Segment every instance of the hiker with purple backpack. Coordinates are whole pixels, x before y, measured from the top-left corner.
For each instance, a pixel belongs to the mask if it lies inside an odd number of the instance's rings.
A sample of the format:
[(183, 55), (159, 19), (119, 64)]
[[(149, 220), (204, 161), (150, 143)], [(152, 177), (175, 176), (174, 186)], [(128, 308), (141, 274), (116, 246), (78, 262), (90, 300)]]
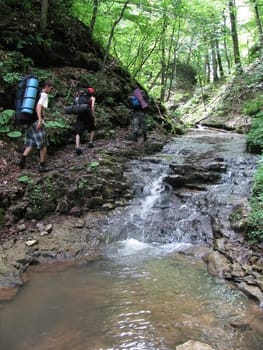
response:
[(145, 111), (148, 106), (146, 99), (145, 92), (140, 89), (138, 88), (140, 87), (135, 86), (133, 93), (129, 98), (130, 105), (133, 110), (132, 118), (131, 122), (132, 136), (133, 141), (137, 142), (139, 136), (141, 131), (143, 137), (143, 141), (147, 141), (147, 123), (146, 118)]

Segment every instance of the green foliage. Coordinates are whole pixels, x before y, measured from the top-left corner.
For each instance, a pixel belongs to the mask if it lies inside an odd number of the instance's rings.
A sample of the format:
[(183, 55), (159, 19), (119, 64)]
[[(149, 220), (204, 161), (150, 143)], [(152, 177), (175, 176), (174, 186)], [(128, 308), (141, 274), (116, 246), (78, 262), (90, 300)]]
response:
[[(46, 119), (45, 124), (48, 129), (49, 140), (51, 144), (56, 145), (66, 143), (66, 140), (68, 137), (67, 133), (64, 132), (68, 130), (72, 128), (71, 127), (67, 119), (59, 118), (52, 120), (47, 120)], [(54, 112), (53, 117), (57, 116)]]
[(99, 163), (94, 161), (95, 162), (91, 162), (89, 165), (89, 167), (94, 169), (98, 167), (99, 165)]
[(32, 178), (30, 176), (26, 175), (23, 175), (19, 177), (18, 180), (19, 182), (27, 184), (32, 184), (34, 182)]
[(12, 119), (14, 116), (14, 110), (5, 110), (0, 113), (0, 125), (5, 125), (9, 124)]
[(248, 228), (247, 235), (250, 241), (255, 242), (263, 242), (263, 164), (261, 163), (256, 172), (255, 177), (255, 181), (252, 192), (252, 196), (250, 201), (251, 211), (248, 218)]
[(10, 133), (11, 125), (13, 120), (14, 114), (14, 110), (5, 110), (0, 113), (0, 133)]
[(256, 114), (262, 109), (263, 103), (263, 96), (260, 95), (253, 99), (249, 101), (246, 101), (241, 109), (241, 111), (247, 115), (251, 116)]
[(16, 130), (17, 131), (12, 131), (7, 134), (8, 137), (13, 138), (18, 138), (22, 136), (22, 133), (21, 132)]
[(83, 189), (88, 185), (88, 181), (85, 179), (80, 179), (78, 183), (77, 182), (77, 186), (79, 189)]
[(43, 193), (40, 185), (36, 185), (38, 186), (34, 186), (34, 188), (32, 190), (30, 197), (30, 201), (34, 208), (34, 210), (38, 211), (41, 206), (43, 199), (43, 198), (47, 195)]
[(180, 129), (182, 129), (182, 126), (179, 125), (178, 120), (177, 118), (171, 115), (164, 115), (163, 119), (164, 125), (169, 131), (170, 133), (174, 135), (177, 134)]
[(16, 84), (19, 79), (21, 79), (22, 74), (20, 73), (22, 72), (26, 72), (33, 62), (30, 58), (24, 56), (22, 53), (18, 52), (5, 52), (0, 50), (0, 81), (2, 80), (3, 82), (7, 84), (12, 85)]
[(67, 129), (69, 128), (68, 124), (66, 123), (64, 119), (60, 118), (60, 119), (49, 121), (45, 121), (45, 125), (50, 128)]
[(263, 149), (263, 112), (259, 112), (256, 117), (252, 123), (250, 130), (248, 133), (246, 137), (247, 141), (247, 145), (248, 151), (255, 153), (260, 153)]

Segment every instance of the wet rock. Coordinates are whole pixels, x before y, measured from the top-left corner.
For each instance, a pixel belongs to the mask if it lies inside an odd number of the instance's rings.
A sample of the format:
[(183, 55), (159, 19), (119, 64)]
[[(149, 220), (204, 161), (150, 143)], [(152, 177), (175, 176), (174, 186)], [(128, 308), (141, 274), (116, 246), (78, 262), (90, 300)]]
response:
[(253, 264), (252, 266), (253, 270), (255, 270), (259, 272), (262, 272), (263, 270), (263, 264), (257, 263), (259, 264)]
[(85, 225), (85, 220), (81, 219), (77, 219), (74, 223), (74, 227), (79, 228), (83, 228)]
[(256, 280), (252, 275), (247, 275), (249, 276), (246, 276), (242, 279), (246, 284), (251, 285), (257, 285), (257, 281)]
[[(202, 184), (213, 183), (217, 181), (221, 178), (221, 172), (226, 172), (226, 165), (221, 163), (213, 162), (203, 162), (203, 165), (182, 164), (178, 164), (170, 163), (170, 169), (175, 173), (166, 177), (166, 182), (173, 186), (177, 188), (184, 185)], [(191, 162), (190, 158), (187, 162)], [(194, 158), (192, 161), (195, 162)]]
[(26, 246), (31, 247), (37, 244), (38, 242), (38, 240), (34, 239), (30, 240), (29, 240), (25, 242)]
[(80, 207), (75, 206), (71, 208), (69, 212), (71, 215), (79, 217), (81, 216), (83, 211), (82, 210)]
[(57, 213), (64, 214), (68, 213), (70, 209), (70, 205), (68, 199), (64, 199), (60, 200), (58, 198), (58, 203), (56, 208), (55, 211)]
[(41, 231), (39, 234), (41, 237), (49, 234), (47, 231)]
[(207, 258), (210, 253), (211, 253), (211, 249), (207, 247), (203, 246), (192, 246), (194, 247), (187, 248), (187, 249), (183, 251), (179, 251), (179, 253), (189, 256), (192, 256), (198, 259), (202, 259), (205, 261), (207, 261)]
[(263, 275), (259, 273), (253, 272), (253, 277), (255, 278), (256, 282), (256, 283), (263, 293)]
[(243, 331), (251, 329), (251, 328), (248, 321), (247, 320), (243, 320), (237, 319), (238, 320), (233, 320), (229, 323), (233, 328), (238, 329)]
[(23, 285), (23, 283), (21, 279), (19, 270), (17, 269), (13, 266), (7, 265), (8, 267), (8, 272), (6, 273), (1, 273), (0, 271), (0, 287), (1, 285), (0, 293), (0, 297), (1, 295), (1, 289), (11, 288), (15, 288), (19, 287)]
[(223, 252), (227, 249), (225, 248), (226, 246), (226, 242), (225, 238), (219, 238), (215, 240), (214, 246), (215, 250), (218, 250), (219, 252)]
[(244, 277), (245, 275), (245, 273), (240, 264), (236, 263), (233, 263), (231, 267), (231, 275), (234, 277)]
[(8, 272), (8, 267), (5, 260), (7, 260), (3, 257), (5, 256), (0, 256), (0, 274), (4, 274)]
[(52, 231), (53, 225), (51, 224), (49, 224), (45, 226), (45, 230), (47, 233), (51, 233)]
[(88, 200), (88, 205), (87, 203), (88, 208), (93, 209), (95, 209), (103, 205), (104, 203), (103, 197), (98, 196), (94, 196), (96, 197), (93, 197)]
[(248, 285), (244, 282), (240, 282), (242, 283), (238, 284), (238, 288), (242, 291), (247, 295), (252, 298), (256, 299), (259, 303), (259, 306), (263, 308), (263, 294), (259, 287), (255, 286)]
[(245, 232), (245, 231), (247, 227), (247, 219), (249, 211), (249, 206), (248, 199), (246, 198), (242, 198), (239, 203), (238, 203), (233, 207), (232, 212), (230, 216), (231, 228), (236, 231), (239, 232)]
[(197, 341), (191, 340), (190, 340), (185, 343), (181, 345), (176, 346), (176, 350), (215, 350), (215, 348), (213, 348), (209, 345), (205, 343)]
[(17, 229), (18, 232), (23, 231), (27, 228), (26, 227), (24, 223), (17, 225), (16, 229)]
[(37, 223), (36, 225), (37, 229), (41, 232), (42, 230), (43, 232), (45, 228), (44, 224), (40, 223)]
[(213, 251), (208, 255), (207, 260), (207, 264), (208, 272), (211, 274), (220, 278), (230, 278), (231, 276), (231, 265), (227, 258), (222, 254), (216, 251)]
[(109, 210), (111, 210), (115, 208), (117, 206), (113, 203), (105, 203), (102, 207), (102, 209)]

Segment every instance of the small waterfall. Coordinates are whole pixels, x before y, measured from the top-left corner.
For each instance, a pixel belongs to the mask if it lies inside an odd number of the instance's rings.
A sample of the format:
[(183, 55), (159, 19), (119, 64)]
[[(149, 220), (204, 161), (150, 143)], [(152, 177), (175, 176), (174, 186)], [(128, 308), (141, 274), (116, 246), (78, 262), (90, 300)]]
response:
[(143, 191), (147, 194), (143, 201), (141, 205), (141, 210), (140, 214), (142, 218), (147, 218), (149, 211), (151, 211), (155, 204), (158, 203), (159, 197), (160, 199), (160, 195), (165, 189), (163, 183), (164, 174), (162, 174), (162, 175), (145, 186), (145, 191)]
[[(154, 156), (131, 161), (126, 175), (134, 191), (134, 197), (125, 208), (118, 208), (109, 219), (111, 230), (110, 236), (107, 224), (104, 232), (107, 233), (107, 243), (131, 239), (151, 245), (187, 244), (210, 245), (214, 238), (214, 228), (229, 236), (234, 235), (229, 218), (234, 207), (244, 201), (248, 196), (250, 190), (254, 168), (256, 163), (255, 157), (244, 152), (245, 144), (244, 137), (227, 133), (215, 133), (200, 131), (194, 133), (175, 138), (172, 142), (166, 145), (162, 152)], [(166, 184), (166, 179), (173, 168), (178, 170), (183, 178), (191, 178), (191, 168), (198, 180), (199, 173), (195, 169), (201, 169), (200, 174), (206, 174), (207, 169), (221, 169), (225, 170), (211, 181), (191, 186), (191, 182), (187, 185), (172, 189), (170, 185)], [(221, 159), (222, 166), (216, 164), (216, 159)], [(197, 181), (193, 177), (191, 181)]]

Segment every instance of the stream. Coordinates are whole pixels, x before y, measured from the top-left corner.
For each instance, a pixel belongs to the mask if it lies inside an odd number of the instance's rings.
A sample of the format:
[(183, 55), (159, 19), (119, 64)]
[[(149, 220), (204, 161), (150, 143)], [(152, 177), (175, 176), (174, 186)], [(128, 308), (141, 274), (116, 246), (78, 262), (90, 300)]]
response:
[[(128, 165), (126, 176), (134, 191), (134, 198), (125, 206), (113, 210), (102, 224), (98, 235), (106, 241), (101, 260), (87, 264), (82, 263), (69, 267), (42, 266), (30, 272), (29, 282), (22, 288), (14, 300), (0, 303), (0, 350), (115, 350), (119, 349), (146, 350), (171, 350), (190, 339), (206, 343), (218, 350), (262, 350), (263, 338), (263, 312), (261, 308), (233, 286), (208, 274), (206, 265), (201, 258), (202, 252), (211, 247), (215, 228), (227, 237), (236, 238), (228, 218), (234, 207), (240, 205), (249, 195), (258, 157), (246, 153), (245, 136), (231, 133), (202, 130), (194, 130), (183, 136), (176, 137), (164, 147), (163, 151), (153, 156), (131, 161)], [(188, 171), (188, 175), (194, 174), (193, 163), (201, 172), (203, 167), (211, 169), (211, 174), (204, 170), (199, 182), (193, 182), (196, 176), (185, 179), (183, 185), (178, 186), (178, 173)]]

